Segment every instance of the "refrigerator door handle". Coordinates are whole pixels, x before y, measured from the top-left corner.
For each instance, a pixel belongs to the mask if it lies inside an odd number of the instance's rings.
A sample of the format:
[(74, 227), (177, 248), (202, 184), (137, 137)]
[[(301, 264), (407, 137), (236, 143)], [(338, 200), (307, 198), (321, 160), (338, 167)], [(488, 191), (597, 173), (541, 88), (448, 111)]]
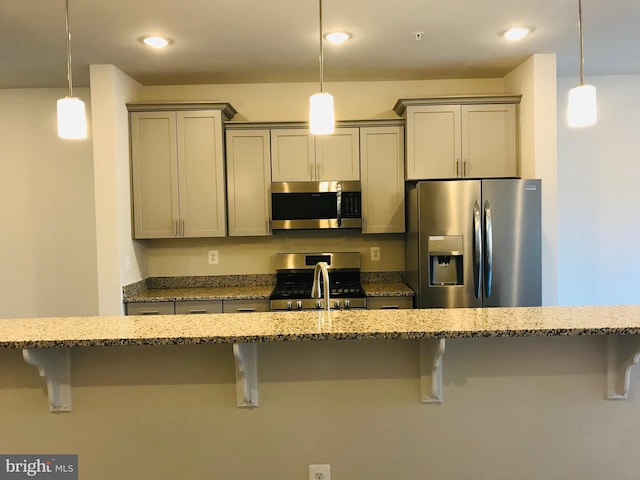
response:
[(482, 291), (482, 268), (483, 250), (482, 239), (481, 222), (480, 203), (476, 201), (473, 208), (474, 236), (474, 279), (475, 283), (474, 287), (474, 291), (476, 298), (480, 298)]
[(485, 275), (485, 297), (490, 297), (492, 290), (492, 268), (493, 252), (492, 245), (493, 241), (492, 230), (492, 226), (491, 207), (488, 201), (485, 201), (484, 207), (485, 249), (485, 267), (484, 271)]

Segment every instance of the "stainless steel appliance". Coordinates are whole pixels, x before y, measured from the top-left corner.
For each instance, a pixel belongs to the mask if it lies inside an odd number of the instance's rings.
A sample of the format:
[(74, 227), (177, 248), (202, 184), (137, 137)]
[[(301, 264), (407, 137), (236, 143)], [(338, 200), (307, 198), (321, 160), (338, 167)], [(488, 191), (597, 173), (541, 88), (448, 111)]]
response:
[[(325, 308), (324, 299), (312, 298), (311, 292), (313, 283), (313, 276), (315, 267), (318, 262), (326, 262), (328, 265), (331, 309), (361, 309), (366, 308), (366, 302), (365, 293), (360, 283), (360, 252), (340, 252), (338, 253), (282, 253), (276, 254), (276, 285), (270, 296), (270, 310), (296, 310), (319, 309)], [(324, 294), (324, 283), (321, 288)]]
[(488, 179), (481, 180), (423, 181), (407, 187), (407, 236), (405, 266), (405, 280), (415, 291), (415, 308), (489, 307), (494, 306), (541, 306), (541, 181), (518, 179)]
[(282, 229), (317, 229), (340, 228), (361, 228), (362, 224), (361, 213), (361, 185), (359, 181), (304, 181), (300, 182), (274, 182), (271, 187), (272, 197), (272, 226), (273, 230)]

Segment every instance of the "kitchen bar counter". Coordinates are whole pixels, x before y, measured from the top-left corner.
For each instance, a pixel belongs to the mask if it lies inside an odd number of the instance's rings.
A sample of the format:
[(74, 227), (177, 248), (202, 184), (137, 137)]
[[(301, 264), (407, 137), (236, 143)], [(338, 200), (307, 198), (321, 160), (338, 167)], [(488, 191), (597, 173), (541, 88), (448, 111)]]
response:
[(539, 307), (460, 309), (339, 310), (333, 311), (266, 312), (176, 315), (2, 319), (0, 323), (0, 348), (21, 349), (26, 362), (36, 366), (40, 375), (46, 378), (50, 412), (71, 411), (71, 364), (70, 347), (208, 344), (232, 344), (235, 361), (237, 406), (241, 408), (258, 407), (258, 344), (266, 342), (352, 340), (418, 340), (420, 347), (419, 363), (421, 403), (442, 403), (442, 363), (446, 339), (464, 338), (601, 335), (608, 335), (607, 366), (607, 399), (626, 399), (629, 391), (631, 369), (640, 359), (640, 306), (596, 306), (591, 307)]
[(35, 318), (31, 319), (3, 319), (0, 323), (0, 348), (26, 348), (92, 346), (231, 343), (251, 343), (312, 340), (318, 341), (327, 340), (407, 339), (592, 335), (634, 335), (640, 333), (640, 306), (594, 306), (590, 307), (537, 307), (470, 309), (363, 310), (331, 311), (329, 315), (323, 311), (141, 316)]

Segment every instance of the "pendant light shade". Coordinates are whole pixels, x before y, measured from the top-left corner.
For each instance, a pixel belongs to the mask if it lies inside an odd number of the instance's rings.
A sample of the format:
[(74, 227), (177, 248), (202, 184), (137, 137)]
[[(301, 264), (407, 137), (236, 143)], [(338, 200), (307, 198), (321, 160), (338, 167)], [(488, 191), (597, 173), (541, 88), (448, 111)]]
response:
[(333, 134), (335, 129), (334, 107), (333, 96), (328, 93), (316, 93), (310, 97), (310, 130), (312, 134)]
[(569, 127), (582, 127), (594, 125), (597, 120), (596, 88), (592, 85), (588, 84), (581, 84), (574, 87), (569, 91), (567, 119)]
[(582, 0), (578, 0), (579, 16), (579, 20), (578, 24), (579, 30), (580, 52), (580, 83), (574, 87), (569, 92), (567, 114), (568, 125), (571, 127), (584, 127), (594, 125), (597, 120), (596, 88), (592, 85), (584, 83), (584, 64), (583, 41), (582, 12)]
[(63, 97), (57, 101), (57, 109), (58, 137), (65, 139), (85, 139), (87, 136), (87, 127), (86, 120), (85, 105), (83, 101), (76, 97)]
[(335, 130), (335, 126), (334, 105), (333, 98), (330, 94), (323, 91), (323, 45), (322, 12), (322, 0), (319, 0), (319, 35), (320, 51), (319, 55), (320, 71), (320, 92), (315, 94), (310, 97), (309, 108), (309, 119), (310, 131), (312, 134), (319, 135), (333, 134)]
[(85, 139), (87, 136), (87, 127), (85, 107), (84, 102), (78, 98), (73, 96), (72, 87), (71, 54), (71, 38), (69, 24), (69, 0), (65, 0), (65, 17), (67, 52), (67, 65), (68, 95), (62, 98), (57, 101), (57, 111), (58, 137), (65, 139)]

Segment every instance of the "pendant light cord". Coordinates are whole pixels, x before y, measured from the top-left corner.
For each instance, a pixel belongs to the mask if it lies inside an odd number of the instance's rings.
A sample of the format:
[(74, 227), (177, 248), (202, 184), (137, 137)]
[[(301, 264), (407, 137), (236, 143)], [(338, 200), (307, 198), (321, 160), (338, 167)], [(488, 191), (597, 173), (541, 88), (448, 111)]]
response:
[(323, 47), (322, 16), (322, 0), (319, 0), (319, 33), (320, 51), (319, 55), (320, 73), (320, 92), (323, 93)]
[(584, 83), (584, 65), (583, 42), (583, 37), (582, 14), (582, 0), (578, 0), (579, 6), (579, 19), (578, 24), (579, 30), (580, 50), (579, 48), (580, 54), (580, 84), (583, 85)]
[(65, 0), (65, 21), (66, 31), (67, 53), (67, 71), (68, 87), (69, 97), (72, 97), (72, 80), (71, 57), (71, 36), (69, 24), (69, 0)]

